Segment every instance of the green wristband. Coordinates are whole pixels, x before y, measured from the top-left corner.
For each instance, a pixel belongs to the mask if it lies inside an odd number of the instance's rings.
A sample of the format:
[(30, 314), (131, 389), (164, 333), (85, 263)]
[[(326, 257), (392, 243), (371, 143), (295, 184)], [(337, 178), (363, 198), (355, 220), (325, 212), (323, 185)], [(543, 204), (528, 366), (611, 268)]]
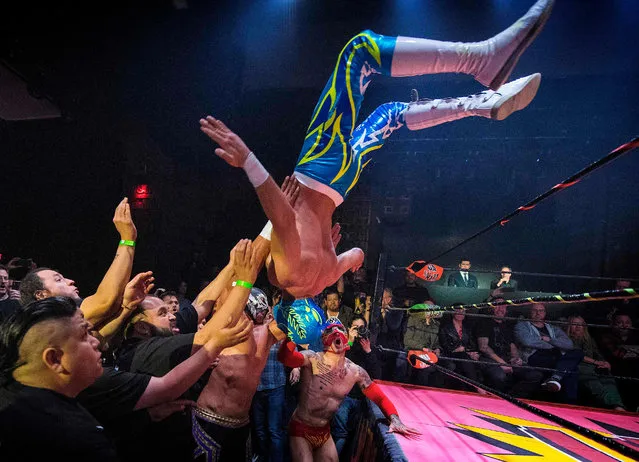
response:
[(353, 341), (348, 341), (348, 344), (351, 348), (353, 345)]
[(125, 240), (123, 239), (119, 241), (119, 245), (123, 245), (127, 246), (134, 247), (136, 246), (136, 242), (132, 240)]
[(241, 280), (236, 280), (238, 281), (235, 281), (234, 285), (244, 287), (249, 289), (253, 288), (253, 284), (249, 282)]

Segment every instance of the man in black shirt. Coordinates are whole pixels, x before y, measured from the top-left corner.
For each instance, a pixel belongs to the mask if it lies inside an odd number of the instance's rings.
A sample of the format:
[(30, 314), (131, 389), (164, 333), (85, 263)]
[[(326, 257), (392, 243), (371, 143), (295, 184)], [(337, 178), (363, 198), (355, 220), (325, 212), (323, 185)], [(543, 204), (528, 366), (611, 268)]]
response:
[(19, 291), (13, 290), (11, 284), (12, 284), (7, 267), (0, 265), (0, 323), (15, 311), (20, 308), (19, 297)]
[(53, 453), (58, 460), (71, 461), (118, 461), (115, 448), (96, 419), (76, 401), (77, 395), (96, 380), (102, 373), (101, 354), (98, 348), (99, 341), (90, 334), (91, 326), (71, 299), (62, 297), (51, 297), (28, 305), (14, 314), (0, 329), (0, 460), (7, 461), (21, 460), (25, 461), (48, 460)]
[(393, 295), (400, 305), (404, 307), (410, 307), (416, 304), (424, 303), (431, 299), (428, 289), (417, 284), (417, 276), (412, 272), (405, 270), (404, 280), (403, 284), (393, 289)]
[(497, 305), (493, 307), (494, 317), (478, 324), (476, 331), (477, 340), (482, 360), (496, 362), (495, 366), (484, 366), (483, 371), (493, 387), (501, 391), (508, 391), (515, 396), (522, 398), (529, 398), (536, 389), (543, 379), (543, 374), (537, 371), (524, 369), (517, 369), (516, 366), (521, 366), (523, 363), (514, 339), (514, 325), (502, 319), (506, 316), (507, 310), (506, 305)]
[[(175, 318), (170, 312), (168, 307), (160, 298), (147, 296), (141, 304), (139, 310), (132, 315), (125, 329), (125, 338), (115, 363), (119, 369), (160, 376), (187, 359), (213, 336), (218, 328), (217, 324), (229, 316), (235, 323), (241, 318), (249, 295), (245, 285), (239, 284), (232, 288), (222, 306), (205, 326), (195, 333), (185, 334), (174, 334), (173, 330)], [(170, 435), (170, 444), (164, 446), (156, 445), (144, 446), (144, 458), (159, 460), (182, 460), (186, 457), (192, 458), (192, 453), (195, 444), (191, 434), (191, 418), (183, 414), (174, 414), (163, 421), (148, 426), (147, 436), (141, 438), (155, 438), (157, 434)], [(249, 240), (241, 240), (232, 251), (233, 266), (231, 269), (242, 283), (252, 284), (257, 276), (258, 266), (251, 258), (252, 252)], [(186, 397), (195, 401), (201, 390), (201, 386), (194, 386)], [(140, 445), (133, 442), (129, 448), (129, 455), (140, 449)], [(209, 378), (206, 374), (202, 378), (203, 384)]]
[(337, 289), (332, 287), (325, 290), (325, 294), (326, 298), (325, 303), (325, 310), (326, 318), (334, 317), (339, 319), (343, 325), (348, 326), (354, 316), (353, 309), (349, 306), (342, 304), (342, 299)]

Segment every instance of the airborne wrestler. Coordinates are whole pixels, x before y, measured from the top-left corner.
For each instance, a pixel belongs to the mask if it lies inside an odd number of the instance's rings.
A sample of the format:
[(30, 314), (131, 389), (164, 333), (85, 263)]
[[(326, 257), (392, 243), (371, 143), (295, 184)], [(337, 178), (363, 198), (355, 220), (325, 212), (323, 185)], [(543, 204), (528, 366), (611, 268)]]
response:
[(289, 435), (292, 459), (296, 462), (303, 461), (338, 461), (338, 454), (330, 432), (330, 421), (344, 398), (355, 384), (359, 385), (366, 396), (378, 405), (390, 422), (389, 431), (409, 436), (419, 436), (419, 431), (407, 427), (402, 423), (392, 402), (386, 397), (377, 384), (373, 383), (367, 372), (362, 368), (345, 357), (345, 353), (348, 348), (347, 331), (342, 324), (336, 322), (328, 325), (322, 333), (323, 352), (315, 352), (311, 350), (295, 351), (295, 344), (287, 340), (280, 348), (278, 359), (288, 367), (301, 367), (301, 374), (298, 406), (294, 412), (289, 425)]
[[(312, 297), (334, 283), (348, 270), (356, 271), (362, 264), (364, 257), (362, 249), (354, 248), (337, 255), (335, 249), (335, 230), (332, 226), (333, 213), (356, 185), (364, 168), (370, 163), (372, 156), (394, 132), (405, 126), (410, 130), (419, 130), (467, 117), (477, 116), (501, 121), (514, 112), (525, 108), (534, 99), (541, 80), (540, 74), (534, 74), (507, 82), (520, 56), (540, 32), (549, 16), (554, 0), (538, 0), (524, 16), (502, 32), (484, 41), (473, 43), (439, 41), (422, 38), (384, 36), (367, 30), (353, 37), (342, 50), (313, 114), (294, 173), (301, 186), (298, 200), (293, 207), (288, 202), (268, 172), (240, 137), (211, 115), (200, 120), (200, 129), (217, 144), (216, 154), (232, 166), (244, 169), (272, 226), (271, 257), (265, 262), (270, 282), (297, 299)], [(439, 73), (462, 73), (472, 76), (489, 90), (466, 97), (420, 100), (409, 102), (392, 102), (381, 105), (360, 124), (356, 125), (366, 89), (376, 75), (403, 77)], [(263, 237), (271, 239), (271, 231), (265, 228)]]

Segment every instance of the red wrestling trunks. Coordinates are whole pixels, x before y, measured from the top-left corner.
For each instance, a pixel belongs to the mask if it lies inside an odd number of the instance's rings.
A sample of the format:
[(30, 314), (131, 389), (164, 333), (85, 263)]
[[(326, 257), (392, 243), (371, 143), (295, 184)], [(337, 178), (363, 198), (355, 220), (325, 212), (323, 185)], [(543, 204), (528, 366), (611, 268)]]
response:
[(289, 424), (289, 437), (300, 437), (305, 439), (310, 445), (313, 451), (319, 448), (330, 438), (330, 425), (328, 422), (325, 426), (319, 427), (310, 426), (292, 417)]

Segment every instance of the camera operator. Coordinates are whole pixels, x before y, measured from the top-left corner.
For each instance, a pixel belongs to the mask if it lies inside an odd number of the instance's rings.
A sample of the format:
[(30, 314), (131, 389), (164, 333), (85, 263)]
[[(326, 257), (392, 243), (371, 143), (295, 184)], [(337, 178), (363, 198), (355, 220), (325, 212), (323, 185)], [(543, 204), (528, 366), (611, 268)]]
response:
[[(364, 402), (364, 396), (359, 386), (354, 386), (338, 409), (331, 423), (331, 432), (339, 455), (351, 441), (357, 427), (358, 420), (363, 411)], [(366, 321), (363, 317), (356, 315), (352, 320), (349, 329), (349, 342), (350, 348), (346, 353), (346, 357), (366, 370), (373, 380), (381, 378), (381, 365), (371, 345), (370, 333)]]

